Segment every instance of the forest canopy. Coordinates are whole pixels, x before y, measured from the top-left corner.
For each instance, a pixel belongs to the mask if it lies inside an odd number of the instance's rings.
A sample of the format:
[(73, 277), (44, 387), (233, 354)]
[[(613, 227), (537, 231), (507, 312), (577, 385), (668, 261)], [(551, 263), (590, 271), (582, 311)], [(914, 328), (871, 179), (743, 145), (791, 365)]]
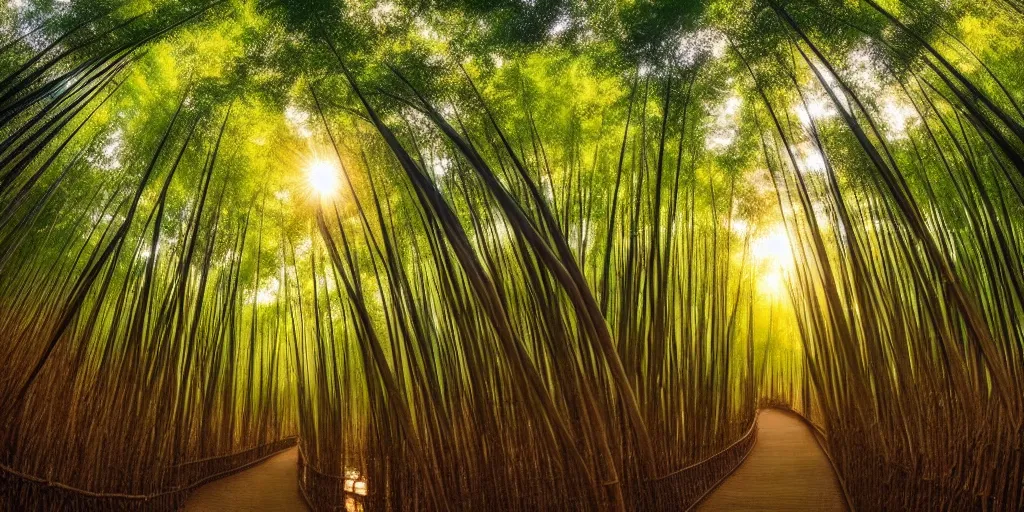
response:
[(147, 0), (8, 0), (0, 6), (0, 355), (0, 467), (10, 480), (0, 503), (89, 507), (115, 494), (173, 509), (201, 481), (291, 442), (300, 445), (300, 488), (314, 509), (658, 509), (693, 503), (752, 446), (758, 409), (777, 406), (796, 411), (816, 428), (854, 509), (1019, 508), (1024, 502), (1024, 252), (1024, 5), (1018, 0), (596, 0)]

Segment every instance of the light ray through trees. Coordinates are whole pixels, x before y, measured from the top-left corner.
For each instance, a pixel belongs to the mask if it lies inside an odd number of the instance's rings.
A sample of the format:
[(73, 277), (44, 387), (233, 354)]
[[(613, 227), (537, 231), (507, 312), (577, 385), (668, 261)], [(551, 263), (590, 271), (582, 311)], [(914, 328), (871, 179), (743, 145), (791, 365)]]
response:
[(28, 1), (0, 8), (0, 504), (16, 509), (174, 509), (197, 486), (297, 443), (300, 490), (315, 510), (664, 510), (690, 507), (740, 463), (755, 441), (759, 408), (791, 408), (815, 426), (853, 509), (1016, 509), (1024, 499), (1024, 124), (1020, 1), (764, 0), (735, 2), (532, 2), (499, 6), (398, 2), (81, 2), (71, 6)]

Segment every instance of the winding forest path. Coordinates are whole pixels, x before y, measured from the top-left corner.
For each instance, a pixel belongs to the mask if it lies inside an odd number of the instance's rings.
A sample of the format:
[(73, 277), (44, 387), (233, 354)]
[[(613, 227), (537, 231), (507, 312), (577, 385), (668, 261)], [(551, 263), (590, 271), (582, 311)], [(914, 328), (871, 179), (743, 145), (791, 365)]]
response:
[(754, 510), (763, 511), (842, 511), (846, 509), (838, 481), (828, 460), (820, 448), (809, 427), (794, 414), (774, 409), (761, 411), (758, 421), (758, 436), (755, 444), (747, 458), (738, 469), (721, 484), (699, 507), (701, 512)]
[[(807, 425), (792, 413), (770, 409), (761, 412), (758, 421), (758, 438), (750, 454), (738, 469), (699, 506), (700, 511), (738, 511), (749, 510), (768, 511), (846, 511), (838, 482), (832, 468)], [(229, 512), (258, 511), (277, 512), (308, 511), (297, 484), (297, 448), (291, 448), (250, 469), (210, 483), (197, 490), (187, 501), (184, 508), (186, 512)]]
[(297, 474), (298, 448), (294, 447), (269, 458), (257, 466), (202, 486), (185, 501), (184, 512), (241, 512), (250, 511), (273, 512), (300, 512), (309, 510), (299, 491)]

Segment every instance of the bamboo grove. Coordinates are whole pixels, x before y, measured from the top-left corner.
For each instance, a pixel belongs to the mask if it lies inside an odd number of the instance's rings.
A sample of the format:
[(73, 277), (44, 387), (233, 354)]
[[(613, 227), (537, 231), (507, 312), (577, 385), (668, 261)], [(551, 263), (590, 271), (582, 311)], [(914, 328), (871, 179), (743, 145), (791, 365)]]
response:
[(740, 463), (756, 441), (759, 408), (792, 409), (813, 426), (853, 510), (1010, 510), (1024, 507), (1024, 92), (1020, 66), (1024, 7), (1016, 0), (950, 1), (550, 2), (481, 6), (471, 2), (82, 2), (9, 2), (0, 15), (0, 493), (0, 505), (16, 510), (176, 510), (196, 487), (298, 444), (300, 492), (313, 510), (665, 510), (691, 507)]

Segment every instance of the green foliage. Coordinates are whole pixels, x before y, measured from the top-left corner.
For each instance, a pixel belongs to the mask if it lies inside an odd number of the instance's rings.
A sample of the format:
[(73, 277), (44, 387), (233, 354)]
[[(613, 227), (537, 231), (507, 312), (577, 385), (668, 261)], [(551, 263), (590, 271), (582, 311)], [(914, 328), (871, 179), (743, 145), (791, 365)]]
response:
[[(491, 508), (545, 478), (553, 501), (530, 497), (522, 507), (657, 507), (672, 501), (650, 482), (730, 445), (748, 428), (759, 403), (792, 406), (829, 431), (828, 447), (857, 508), (1020, 507), (1020, 427), (1024, 406), (1024, 334), (1016, 320), (1024, 311), (1024, 52), (1017, 36), (1024, 28), (1019, 1), (707, 1), (429, 0), (189, 1), (24, 0), (0, 5), (0, 332), (11, 333), (0, 350), (2, 464), (106, 492), (162, 492), (156, 461), (223, 455), (298, 432), (308, 468), (332, 478), (356, 472), (370, 481), (368, 507)], [(152, 437), (120, 419), (123, 414), (145, 426), (180, 419), (178, 430)], [(336, 507), (345, 495), (315, 482), (317, 504)], [(123, 465), (123, 480), (83, 471), (100, 462)], [(84, 407), (62, 417), (59, 405), (71, 397), (102, 413)], [(881, 482), (907, 480), (906, 490), (883, 496)], [(983, 450), (1015, 464), (988, 464), (972, 455)], [(123, 450), (108, 456), (95, 451), (120, 439)], [(64, 466), (55, 457), (62, 448), (79, 454)], [(66, 430), (85, 434), (49, 444)]]

